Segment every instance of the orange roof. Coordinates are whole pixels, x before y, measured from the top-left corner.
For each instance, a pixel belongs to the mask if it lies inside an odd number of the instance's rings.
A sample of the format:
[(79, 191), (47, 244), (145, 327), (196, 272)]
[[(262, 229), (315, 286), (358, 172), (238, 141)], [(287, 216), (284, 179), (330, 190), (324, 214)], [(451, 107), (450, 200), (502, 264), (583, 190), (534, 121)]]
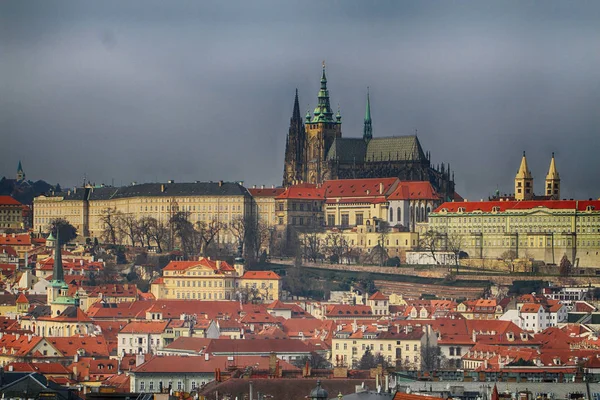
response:
[(275, 198), (277, 199), (291, 199), (320, 200), (324, 200), (324, 189), (313, 184), (301, 184), (299, 185), (295, 185), (288, 188), (282, 193)]
[(10, 196), (2, 195), (4, 196), (0, 196), (0, 205), (17, 205), (21, 206), (23, 204), (21, 203), (12, 197)]
[(200, 260), (194, 261), (172, 261), (162, 270), (169, 271), (184, 271), (193, 267), (200, 266), (206, 267), (218, 272), (223, 271), (236, 271), (233, 267), (225, 261), (215, 260), (211, 260), (207, 258), (201, 258)]
[(429, 396), (425, 394), (409, 394), (400, 392), (396, 392), (394, 396), (393, 400), (442, 400), (444, 399), (439, 397), (433, 396)]
[(32, 243), (29, 234), (2, 234), (0, 237), (0, 245), (9, 246), (31, 246)]
[(323, 182), (323, 186), (327, 198), (338, 197), (364, 197), (385, 196), (390, 193), (395, 188), (399, 181), (398, 178), (367, 178), (365, 179), (350, 179), (330, 180)]
[(79, 350), (83, 350), (86, 356), (101, 357), (109, 358), (110, 352), (106, 340), (100, 336), (74, 336), (70, 337), (58, 337), (44, 338), (66, 357), (73, 357)]
[(251, 280), (255, 279), (258, 280), (279, 280), (281, 279), (279, 275), (274, 272), (270, 271), (246, 271), (242, 277), (242, 279), (246, 279)]
[(388, 300), (389, 298), (389, 297), (384, 295), (384, 294), (379, 291), (378, 291), (369, 297), (369, 300)]
[(15, 249), (10, 246), (0, 246), (0, 254), (7, 254), (10, 256), (15, 257), (18, 255)]
[(169, 321), (135, 321), (129, 323), (123, 327), (119, 333), (127, 333), (154, 334), (158, 334), (163, 333), (166, 327), (169, 323)]
[(392, 193), (386, 198), (389, 200), (439, 200), (440, 196), (433, 187), (429, 181), (402, 181)]
[(286, 188), (277, 187), (279, 188), (252, 188), (248, 189), (248, 192), (254, 197), (274, 197), (278, 196), (284, 192)]
[(43, 374), (62, 374), (69, 375), (70, 371), (66, 367), (59, 363), (54, 362), (32, 363), (18, 362), (14, 362), (4, 366), (4, 370), (7, 371), (11, 370), (17, 372), (37, 372)]
[(472, 212), (476, 211), (491, 212), (494, 207), (499, 207), (499, 212), (525, 210), (531, 210), (536, 208), (559, 209), (569, 210), (586, 211), (587, 207), (591, 206), (594, 211), (600, 211), (600, 200), (544, 200), (540, 201), (536, 200), (524, 200), (522, 201), (494, 201), (472, 202), (446, 202), (439, 206), (434, 212), (437, 213), (444, 209), (448, 212), (458, 212), (458, 208), (464, 208), (465, 212)]
[(27, 304), (29, 303), (29, 300), (27, 298), (24, 294), (25, 293), (20, 293), (16, 301), (16, 303)]
[(541, 305), (539, 304), (527, 303), (523, 305), (521, 309), (521, 313), (538, 313), (541, 307)]

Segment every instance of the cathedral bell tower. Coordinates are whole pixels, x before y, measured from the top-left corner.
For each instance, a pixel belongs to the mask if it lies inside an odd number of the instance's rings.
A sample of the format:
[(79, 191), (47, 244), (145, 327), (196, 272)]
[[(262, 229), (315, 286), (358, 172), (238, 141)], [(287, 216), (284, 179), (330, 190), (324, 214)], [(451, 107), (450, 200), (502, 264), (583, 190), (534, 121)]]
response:
[(290, 120), (290, 125), (287, 137), (286, 144), (283, 182), (283, 186), (289, 186), (304, 179), (305, 166), (304, 161), (304, 152), (306, 137), (305, 129), (300, 112), (298, 96), (298, 90), (296, 89), (292, 116)]
[(545, 180), (545, 193), (550, 199), (555, 200), (560, 200), (560, 178), (556, 168), (555, 161), (554, 153), (553, 151), (549, 170)]
[(527, 164), (526, 154), (523, 151), (523, 155), (519, 170), (518, 171), (515, 178), (515, 200), (533, 200), (533, 178)]
[(327, 179), (327, 175), (328, 169), (326, 160), (327, 154), (335, 138), (341, 138), (341, 116), (339, 113), (334, 117), (331, 109), (325, 68), (325, 64), (323, 61), (323, 65), (320, 89), (318, 93), (318, 103), (314, 110), (312, 118), (307, 114), (305, 125), (306, 127), (306, 139), (305, 156), (306, 168), (305, 181), (315, 184), (320, 183)]

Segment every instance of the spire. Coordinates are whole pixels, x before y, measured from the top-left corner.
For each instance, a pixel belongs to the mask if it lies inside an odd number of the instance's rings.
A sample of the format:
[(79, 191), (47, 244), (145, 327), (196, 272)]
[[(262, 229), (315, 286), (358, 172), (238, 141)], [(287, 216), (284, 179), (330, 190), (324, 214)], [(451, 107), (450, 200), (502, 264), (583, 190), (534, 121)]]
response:
[(555, 156), (553, 151), (551, 161), (548, 173), (546, 177), (546, 180), (557, 180), (559, 179), (559, 175), (556, 168), (555, 161)]
[(367, 88), (367, 99), (365, 115), (363, 131), (363, 140), (368, 141), (372, 139), (372, 122), (371, 118), (370, 99), (369, 88)]
[(524, 150), (520, 167), (516, 176), (517, 179), (532, 179), (532, 176), (527, 164), (526, 154)]
[(292, 120), (298, 121), (301, 120), (300, 110), (299, 105), (298, 93), (298, 89), (296, 87), (295, 96), (293, 110)]
[(23, 170), (21, 162), (21, 160), (19, 160), (18, 165), (17, 172), (22, 172)]
[(318, 103), (313, 112), (313, 117), (311, 122), (315, 123), (322, 122), (334, 122), (333, 115), (330, 105), (329, 93), (327, 87), (327, 81), (325, 69), (325, 63), (323, 60), (322, 69), (321, 85), (318, 94)]
[(64, 281), (64, 274), (62, 260), (61, 249), (59, 235), (59, 230), (60, 230), (59, 226), (56, 226), (56, 230), (55, 249), (54, 254), (53, 277), (53, 281)]

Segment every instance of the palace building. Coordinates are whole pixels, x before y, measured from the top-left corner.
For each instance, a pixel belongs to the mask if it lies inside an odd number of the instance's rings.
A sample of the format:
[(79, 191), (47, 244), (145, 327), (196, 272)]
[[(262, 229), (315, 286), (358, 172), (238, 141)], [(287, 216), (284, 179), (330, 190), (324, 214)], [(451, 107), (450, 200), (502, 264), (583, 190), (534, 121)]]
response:
[(600, 262), (600, 200), (560, 200), (560, 180), (553, 154), (545, 181), (544, 195), (535, 195), (533, 188), (533, 177), (528, 167), (525, 153), (515, 178), (515, 196), (498, 197), (490, 201), (468, 202), (447, 202), (441, 205), (429, 215), (429, 229), (462, 244), (461, 252), (467, 253), (470, 258), (518, 258), (539, 260), (549, 264), (559, 264), (564, 255), (578, 267), (598, 266)]
[(298, 90), (295, 97), (292, 116), (286, 142), (283, 185), (288, 186), (300, 183), (320, 184), (327, 180), (340, 179), (373, 178), (396, 177), (403, 181), (429, 181), (438, 193), (442, 194), (445, 200), (452, 200), (454, 196), (454, 179), (449, 166), (443, 164), (435, 169), (431, 162), (430, 154), (424, 151), (416, 134), (407, 136), (380, 137), (374, 136), (371, 114), (370, 96), (368, 92), (362, 137), (350, 138), (342, 138), (342, 119), (339, 111), (334, 115), (331, 108), (325, 68), (323, 63), (320, 89), (318, 93), (318, 102), (312, 114), (308, 113), (302, 120), (299, 107)]

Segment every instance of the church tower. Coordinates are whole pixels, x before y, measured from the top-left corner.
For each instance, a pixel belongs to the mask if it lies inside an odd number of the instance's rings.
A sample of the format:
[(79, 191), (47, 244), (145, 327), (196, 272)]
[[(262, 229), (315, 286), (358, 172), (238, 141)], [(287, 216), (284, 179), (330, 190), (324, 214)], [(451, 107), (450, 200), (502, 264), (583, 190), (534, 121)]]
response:
[(523, 151), (523, 155), (519, 170), (518, 171), (515, 178), (515, 200), (529, 200), (533, 199), (533, 178), (527, 164), (526, 154)]
[(560, 178), (556, 168), (555, 161), (554, 153), (553, 151), (549, 170), (545, 180), (545, 193), (550, 199), (555, 200), (560, 200)]
[(18, 182), (22, 182), (25, 180), (26, 176), (23, 170), (22, 165), (20, 160), (19, 160), (16, 177), (16, 181)]
[(300, 114), (298, 95), (298, 90), (296, 89), (292, 116), (290, 120), (290, 125), (287, 137), (286, 144), (283, 182), (283, 186), (288, 186), (294, 184), (294, 182), (299, 181), (304, 179), (304, 153), (306, 134), (302, 118)]
[(372, 122), (371, 118), (370, 101), (369, 90), (367, 87), (367, 99), (365, 117), (364, 121), (363, 134), (363, 139), (368, 143), (372, 138)]
[(326, 156), (334, 140), (341, 137), (341, 116), (338, 112), (334, 119), (333, 113), (331, 109), (325, 68), (325, 63), (323, 62), (321, 85), (318, 95), (318, 103), (314, 110), (312, 118), (307, 113), (306, 128), (306, 151), (305, 155), (306, 167), (306, 174), (304, 180), (310, 183), (322, 183), (327, 177), (327, 169)]
[(51, 316), (55, 317), (64, 311), (68, 306), (79, 306), (79, 299), (68, 295), (69, 287), (64, 278), (64, 272), (62, 260), (61, 248), (59, 234), (59, 227), (57, 227), (56, 232), (55, 248), (54, 253), (53, 276), (50, 284), (47, 289), (47, 305), (50, 305), (51, 309)]

